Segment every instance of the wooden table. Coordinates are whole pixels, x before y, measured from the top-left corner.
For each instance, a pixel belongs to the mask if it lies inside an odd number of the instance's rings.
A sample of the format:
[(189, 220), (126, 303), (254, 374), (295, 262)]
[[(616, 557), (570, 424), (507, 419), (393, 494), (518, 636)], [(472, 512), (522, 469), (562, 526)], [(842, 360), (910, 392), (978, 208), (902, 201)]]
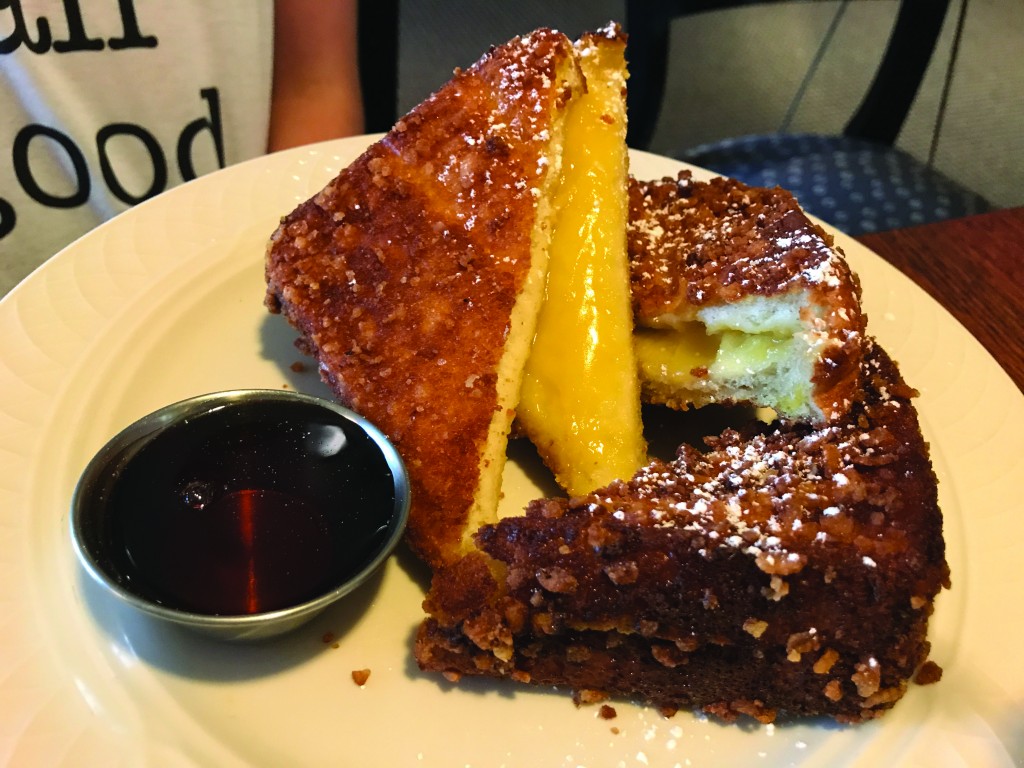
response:
[(861, 236), (857, 239), (906, 274), (955, 316), (1004, 368), (1020, 389), (1024, 392), (1024, 206), (937, 223)]

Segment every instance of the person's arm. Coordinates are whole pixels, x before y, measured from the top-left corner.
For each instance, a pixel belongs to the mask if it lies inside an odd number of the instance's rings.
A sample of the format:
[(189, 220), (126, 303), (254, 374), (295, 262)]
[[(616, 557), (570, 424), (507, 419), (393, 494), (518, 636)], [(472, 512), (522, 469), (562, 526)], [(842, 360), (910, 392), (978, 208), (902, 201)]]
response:
[(268, 152), (338, 137), (363, 133), (363, 115), (358, 73), (356, 0), (274, 0), (274, 36), (273, 81)]

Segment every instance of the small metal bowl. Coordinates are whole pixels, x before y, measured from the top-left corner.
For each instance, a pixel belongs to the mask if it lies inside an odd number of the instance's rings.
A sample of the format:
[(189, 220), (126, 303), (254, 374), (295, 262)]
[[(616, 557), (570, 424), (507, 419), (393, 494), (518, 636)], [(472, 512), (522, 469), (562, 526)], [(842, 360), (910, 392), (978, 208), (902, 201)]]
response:
[(71, 537), (78, 557), (85, 570), (110, 593), (146, 614), (223, 639), (252, 640), (273, 637), (298, 627), (365, 582), (392, 552), (404, 532), (410, 504), (409, 480), (397, 451), (377, 428), (360, 416), (332, 402), (291, 391), (239, 390), (200, 396), (169, 405), (135, 422), (110, 440), (87, 465), (75, 489), (70, 514)]

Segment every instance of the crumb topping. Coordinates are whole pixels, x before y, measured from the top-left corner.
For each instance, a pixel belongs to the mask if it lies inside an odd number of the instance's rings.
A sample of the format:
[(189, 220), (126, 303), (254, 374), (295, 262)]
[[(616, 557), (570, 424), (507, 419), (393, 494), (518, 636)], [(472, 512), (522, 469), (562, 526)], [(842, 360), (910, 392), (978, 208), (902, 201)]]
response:
[(785, 293), (797, 287), (837, 290), (852, 278), (840, 251), (834, 245), (831, 237), (804, 215), (795, 198), (785, 190), (749, 187), (732, 179), (716, 178), (708, 182), (695, 182), (685, 170), (676, 180), (630, 181), (630, 222), (627, 230), (636, 315), (641, 324), (666, 313), (682, 314), (708, 304), (735, 301), (754, 294), (769, 296)]

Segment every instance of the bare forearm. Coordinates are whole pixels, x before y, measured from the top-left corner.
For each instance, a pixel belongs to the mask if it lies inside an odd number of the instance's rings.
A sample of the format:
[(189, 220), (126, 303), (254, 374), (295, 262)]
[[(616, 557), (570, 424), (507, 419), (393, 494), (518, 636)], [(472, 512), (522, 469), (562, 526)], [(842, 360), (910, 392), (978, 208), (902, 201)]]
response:
[(268, 152), (337, 137), (357, 134), (363, 132), (363, 119), (357, 60), (356, 9), (354, 0), (275, 0), (274, 70)]

